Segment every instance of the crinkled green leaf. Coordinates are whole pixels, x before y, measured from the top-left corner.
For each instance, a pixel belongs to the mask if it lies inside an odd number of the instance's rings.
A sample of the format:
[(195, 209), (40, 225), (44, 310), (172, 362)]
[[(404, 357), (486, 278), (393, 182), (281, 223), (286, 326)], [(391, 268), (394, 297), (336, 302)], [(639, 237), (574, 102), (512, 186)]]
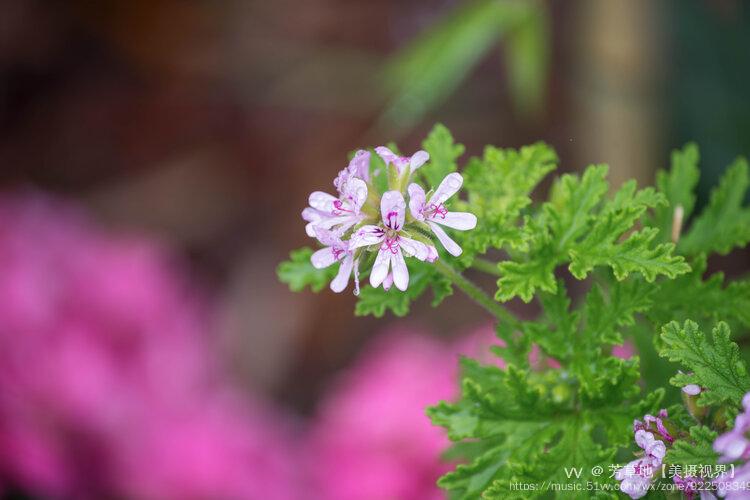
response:
[(679, 205), (683, 209), (683, 225), (687, 222), (693, 212), (696, 200), (695, 189), (699, 181), (700, 171), (698, 167), (699, 157), (698, 147), (694, 144), (687, 144), (683, 149), (673, 151), (671, 158), (671, 167), (669, 171), (660, 170), (656, 176), (656, 187), (666, 198), (666, 204), (655, 207), (651, 224), (659, 229), (659, 234), (661, 241), (671, 241), (675, 210)]
[(464, 188), (468, 197), (468, 202), (459, 205), (457, 209), (469, 211), (477, 216), (478, 224), (475, 229), (457, 235), (464, 249), (464, 258), (469, 259), (476, 253), (483, 253), (489, 248), (502, 248), (507, 245), (517, 248), (525, 246), (524, 235), (518, 221), (523, 209), (531, 203), (530, 194), (542, 179), (551, 171), (555, 169), (558, 161), (556, 153), (544, 143), (537, 143), (517, 150), (487, 147), (482, 158), (471, 158), (463, 173), (464, 177)]
[(619, 281), (634, 273), (639, 273), (649, 282), (661, 275), (672, 278), (691, 269), (682, 256), (673, 255), (674, 246), (668, 243), (654, 244), (657, 229), (647, 228), (632, 232), (648, 209), (665, 204), (665, 197), (651, 188), (637, 190), (635, 182), (626, 182), (610, 201), (603, 201), (608, 189), (606, 165), (591, 166), (580, 176), (566, 174), (553, 186), (550, 201), (544, 204), (540, 217), (527, 218), (523, 233), (527, 247), (514, 252), (513, 259), (499, 263), (500, 275), (496, 300), (506, 301), (518, 296), (527, 303), (537, 290), (554, 293), (556, 289), (554, 273), (557, 267), (569, 261), (569, 270), (577, 279), (584, 279), (597, 266), (610, 267)]
[(716, 432), (705, 426), (696, 425), (689, 428), (689, 437), (684, 439), (677, 439), (670, 448), (667, 453), (665, 460), (666, 463), (679, 465), (683, 468), (689, 465), (707, 465), (711, 466), (716, 465), (718, 456), (719, 456), (713, 449), (712, 445), (717, 436)]
[(570, 254), (571, 258), (570, 271), (577, 279), (584, 279), (595, 266), (610, 266), (618, 280), (624, 279), (631, 273), (636, 272), (641, 273), (649, 283), (655, 280), (658, 275), (663, 275), (672, 278), (690, 271), (690, 267), (681, 255), (673, 255), (674, 245), (670, 243), (664, 243), (653, 246), (652, 244), (658, 232), (656, 228), (646, 228), (631, 234), (625, 241), (620, 243), (603, 241), (597, 246), (571, 249)]
[(710, 340), (702, 333), (697, 323), (687, 320), (682, 327), (678, 322), (671, 322), (663, 327), (661, 337), (664, 346), (659, 354), (674, 362), (679, 362), (687, 373), (681, 373), (673, 377), (670, 382), (679, 387), (694, 383), (704, 388), (698, 401), (704, 406), (728, 401), (738, 406), (744, 394), (750, 390), (750, 380), (745, 363), (741, 358), (737, 344), (730, 340), (730, 331), (727, 323), (719, 322), (713, 330)]
[(290, 260), (281, 263), (277, 268), (277, 274), (280, 281), (286, 283), (292, 291), (300, 291), (309, 286), (313, 292), (318, 292), (328, 285), (330, 281), (334, 278), (339, 267), (334, 265), (324, 269), (317, 269), (312, 266), (310, 259), (314, 251), (308, 247), (304, 247), (290, 252)]
[[(517, 369), (511, 365), (506, 369), (482, 365), (470, 360), (464, 360), (462, 399), (454, 404), (443, 403), (427, 410), (434, 423), (446, 427), (452, 440), (489, 443), (474, 455), (465, 457), (469, 461), (442, 477), (438, 484), (448, 490), (450, 497), (459, 499), (494, 498), (513, 498), (510, 484), (517, 481), (542, 485), (542, 481), (568, 483), (565, 468), (583, 467), (582, 481), (612, 482), (612, 478), (592, 476), (592, 466), (606, 467), (611, 462), (618, 447), (632, 439), (632, 419), (656, 408), (662, 395), (658, 393), (638, 402), (630, 402), (639, 390), (635, 384), (638, 373), (636, 365), (610, 379), (607, 390), (596, 397), (574, 397), (576, 389), (572, 381), (561, 380), (555, 371), (540, 373)], [(550, 491), (522, 491), (525, 498), (548, 495)]]
[(750, 185), (750, 175), (747, 161), (743, 158), (738, 158), (727, 170), (719, 184), (712, 192), (709, 204), (695, 220), (678, 243), (678, 251), (690, 255), (715, 252), (726, 254), (736, 247), (744, 247), (750, 240), (750, 207), (744, 205), (747, 190)]
[(646, 313), (655, 325), (663, 325), (672, 320), (684, 321), (686, 319), (704, 320), (714, 323), (721, 320), (744, 327), (750, 327), (750, 280), (744, 279), (726, 283), (723, 273), (717, 272), (704, 279), (707, 265), (705, 256), (698, 256), (691, 263), (693, 270), (672, 280), (664, 280), (654, 290), (654, 304)]

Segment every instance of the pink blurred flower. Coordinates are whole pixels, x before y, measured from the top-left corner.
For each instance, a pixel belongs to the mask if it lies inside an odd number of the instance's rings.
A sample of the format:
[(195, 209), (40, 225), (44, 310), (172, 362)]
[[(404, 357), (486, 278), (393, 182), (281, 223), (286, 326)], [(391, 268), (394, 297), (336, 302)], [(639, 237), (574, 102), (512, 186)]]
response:
[(211, 310), (186, 279), (184, 272), (167, 251), (141, 239), (106, 233), (93, 227), (82, 214), (64, 204), (35, 194), (0, 198), (0, 337), (0, 476), (34, 494), (60, 498), (138, 498), (149, 499), (240, 498), (294, 499), (295, 469), (286, 433), (277, 417), (259, 403), (240, 396), (221, 372), (216, 349), (208, 335)]
[(369, 500), (373, 499), (416, 500), (443, 499), (445, 494), (436, 486), (437, 479), (454, 466), (439, 459), (450, 443), (443, 429), (432, 425), (424, 410), (442, 400), (454, 400), (458, 395), (458, 361), (461, 354), (479, 358), (484, 362), (504, 366), (504, 362), (489, 352), (489, 346), (498, 343), (492, 328), (481, 328), (456, 342), (447, 343), (413, 330), (397, 329), (375, 338), (350, 370), (342, 375), (334, 388), (322, 402), (311, 432), (309, 451), (309, 461), (316, 490), (325, 500)]
[(310, 464), (321, 498), (333, 500), (397, 499), (401, 500), (443, 498), (435, 483), (438, 477), (451, 468), (438, 459), (449, 443), (443, 430), (431, 425), (424, 409), (442, 399), (452, 399), (456, 394), (456, 357), (449, 347), (427, 336), (406, 330), (397, 330), (376, 338), (351, 370), (340, 379), (338, 387), (322, 402), (317, 420), (311, 433)]

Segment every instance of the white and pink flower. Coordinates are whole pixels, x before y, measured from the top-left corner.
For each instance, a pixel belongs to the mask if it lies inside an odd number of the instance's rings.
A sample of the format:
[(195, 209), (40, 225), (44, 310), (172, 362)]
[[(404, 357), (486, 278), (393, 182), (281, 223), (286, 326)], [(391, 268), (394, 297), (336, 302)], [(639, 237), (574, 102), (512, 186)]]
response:
[(416, 152), (411, 157), (397, 155), (388, 148), (384, 146), (375, 148), (376, 153), (380, 156), (385, 163), (386, 167), (390, 164), (394, 165), (401, 175), (404, 171), (405, 167), (409, 166), (411, 174), (414, 172), (429, 160), (429, 154), (426, 152), (421, 150)]
[[(382, 286), (386, 291), (394, 284), (400, 290), (405, 291), (409, 283), (409, 272), (404, 257), (414, 257), (421, 261), (434, 262), (438, 257), (438, 253), (429, 236), (430, 229), (451, 255), (458, 256), (463, 251), (445, 232), (441, 226), (468, 231), (476, 226), (476, 216), (467, 212), (448, 212), (443, 203), (460, 189), (463, 180), (459, 173), (448, 174), (427, 203), (424, 189), (413, 183), (406, 189), (412, 174), (429, 160), (429, 153), (419, 150), (411, 156), (399, 156), (386, 147), (379, 147), (374, 150), (388, 166), (392, 164), (399, 174), (396, 179), (392, 174), (388, 176), (389, 190), (381, 196), (371, 179), (369, 170), (371, 155), (366, 149), (357, 151), (346, 168), (340, 171), (333, 183), (338, 192), (338, 197), (318, 190), (310, 195), (308, 207), (303, 210), (302, 216), (307, 222), (306, 231), (309, 236), (317, 238), (325, 247), (312, 254), (311, 263), (317, 269), (326, 268), (338, 262), (340, 266), (336, 278), (330, 283), (333, 292), (341, 292), (346, 288), (353, 271), (355, 278), (355, 294), (359, 292), (358, 271), (360, 259), (365, 252), (377, 252), (370, 274), (370, 284), (374, 287)], [(408, 191), (411, 198), (409, 204), (411, 215), (407, 220), (407, 207), (403, 191)], [(381, 214), (377, 217), (378, 197)]]
[(461, 188), (463, 181), (462, 175), (456, 173), (451, 173), (445, 177), (428, 201), (424, 189), (415, 183), (409, 184), (408, 191), (410, 197), (409, 206), (412, 217), (416, 220), (425, 222), (430, 228), (447, 251), (454, 256), (461, 255), (462, 249), (444, 230), (441, 226), (463, 231), (472, 229), (476, 227), (477, 220), (475, 215), (467, 212), (450, 212), (443, 204)]
[(340, 171), (333, 183), (338, 190), (352, 178), (358, 178), (366, 182), (369, 182), (370, 178), (369, 174), (370, 152), (366, 150), (358, 150), (355, 154), (347, 167)]
[[(366, 225), (360, 228), (353, 234), (350, 245), (351, 249), (375, 245), (379, 245), (378, 253), (370, 275), (370, 283), (374, 288), (379, 286), (388, 280), (388, 287), (391, 280), (399, 290), (405, 291), (408, 287), (409, 273), (404, 258), (404, 254), (425, 261), (434, 260), (437, 254), (435, 248), (409, 237), (403, 231), (405, 219), (406, 204), (402, 194), (397, 191), (388, 191), (381, 197), (381, 207), (382, 225)], [(389, 279), (389, 269), (393, 277)]]
[(364, 219), (361, 209), (368, 196), (368, 186), (362, 179), (351, 177), (339, 183), (339, 198), (324, 192), (316, 191), (309, 196), (309, 206), (302, 211), (302, 218), (308, 222), (306, 229), (308, 236), (316, 237), (315, 228), (334, 229), (344, 232), (360, 222)]
[(330, 286), (331, 290), (337, 293), (342, 292), (348, 285), (349, 279), (354, 269), (355, 281), (355, 294), (359, 293), (358, 264), (358, 260), (355, 260), (353, 253), (349, 248), (349, 241), (342, 241), (339, 235), (335, 232), (318, 227), (314, 228), (318, 239), (325, 247), (315, 252), (311, 257), (311, 262), (315, 268), (320, 269), (326, 268), (337, 262), (341, 263), (336, 277), (331, 281)]

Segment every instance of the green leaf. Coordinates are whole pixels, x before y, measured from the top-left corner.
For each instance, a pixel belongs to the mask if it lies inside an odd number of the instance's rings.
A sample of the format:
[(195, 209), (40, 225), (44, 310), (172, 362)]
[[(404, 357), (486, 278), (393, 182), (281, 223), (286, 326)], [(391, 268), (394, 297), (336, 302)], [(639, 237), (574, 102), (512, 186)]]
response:
[(704, 279), (707, 265), (705, 256), (699, 256), (691, 262), (692, 271), (673, 280), (664, 280), (654, 291), (654, 304), (646, 314), (654, 324), (662, 325), (672, 320), (684, 320), (690, 318), (714, 323), (721, 320), (744, 327), (750, 327), (750, 280), (745, 279), (726, 283), (723, 273), (715, 273)]
[[(383, 130), (405, 129), (413, 126), (427, 113), (442, 103), (455, 90), (471, 71), (496, 44), (505, 33), (530, 22), (529, 17), (538, 15), (538, 11), (544, 7), (537, 3), (501, 2), (490, 0), (475, 0), (463, 2), (424, 32), (420, 34), (387, 63), (382, 75), (382, 82), (389, 98), (384, 112), (379, 121)], [(543, 78), (546, 74), (540, 71), (533, 75), (525, 68), (518, 68), (525, 70), (524, 79), (536, 76)], [(527, 36), (544, 36), (544, 31), (528, 31)], [(543, 56), (543, 52), (526, 50), (526, 55)], [(536, 64), (547, 64), (543, 59)], [(535, 87), (541, 87), (541, 83), (534, 83)]]
[(517, 369), (511, 365), (505, 370), (491, 366), (484, 366), (470, 360), (464, 360), (462, 399), (454, 404), (443, 403), (427, 410), (434, 423), (446, 427), (450, 438), (461, 443), (485, 443), (482, 447), (461, 447), (463, 451), (471, 450), (464, 458), (468, 461), (441, 478), (438, 484), (447, 490), (451, 498), (470, 500), (478, 498), (511, 498), (520, 493), (522, 498), (549, 495), (549, 491), (513, 491), (510, 485), (514, 482), (541, 484), (547, 482), (569, 482), (564, 468), (579, 467), (583, 469), (581, 481), (612, 482), (610, 478), (592, 476), (591, 468), (600, 465), (606, 470), (618, 447), (632, 440), (632, 420), (656, 409), (661, 397), (658, 393), (638, 402), (628, 402), (639, 391), (636, 385), (637, 367), (622, 372), (611, 380), (606, 391), (601, 396), (574, 398), (575, 388), (572, 382), (561, 380), (557, 371), (539, 373)]
[(502, 262), (499, 266), (502, 276), (498, 281), (498, 289), (495, 295), (496, 299), (504, 302), (516, 296), (520, 297), (524, 302), (529, 302), (538, 289), (550, 293), (556, 293), (557, 285), (554, 275), (555, 261), (538, 258), (533, 261), (527, 262), (520, 262), (508, 261)]
[(673, 255), (674, 245), (670, 243), (663, 243), (656, 246), (651, 245), (659, 231), (654, 228), (647, 228), (633, 233), (623, 243), (600, 241), (597, 246), (580, 247), (570, 250), (571, 262), (569, 268), (572, 274), (579, 279), (584, 279), (595, 266), (610, 266), (618, 280), (623, 280), (631, 273), (636, 272), (641, 273), (649, 283), (654, 281), (659, 274), (672, 278), (690, 271), (690, 267), (681, 256)]
[(747, 190), (750, 185), (750, 175), (747, 161), (743, 158), (738, 158), (727, 170), (723, 176), (718, 187), (713, 190), (709, 204), (695, 220), (690, 229), (680, 240), (678, 244), (678, 251), (690, 255), (715, 252), (726, 254), (736, 247), (744, 247), (750, 240), (750, 207), (743, 206)]
[(671, 162), (671, 167), (669, 171), (660, 170), (656, 176), (656, 185), (659, 191), (666, 197), (667, 203), (655, 208), (651, 224), (659, 229), (659, 233), (661, 241), (671, 241), (672, 229), (676, 207), (681, 206), (683, 210), (683, 225), (687, 222), (695, 207), (696, 196), (694, 192), (699, 180), (700, 172), (698, 167), (699, 157), (699, 149), (695, 144), (689, 143), (681, 150), (672, 151)]
[(300, 291), (309, 286), (313, 292), (318, 292), (328, 285), (331, 280), (335, 277), (338, 267), (334, 265), (324, 269), (317, 269), (312, 266), (310, 259), (314, 251), (308, 247), (304, 247), (290, 252), (290, 260), (281, 263), (277, 268), (277, 275), (280, 281), (287, 284), (292, 291)]
[(669, 381), (680, 388), (689, 384), (696, 384), (704, 388), (698, 401), (703, 406), (722, 403), (726, 401), (739, 405), (744, 394), (750, 390), (750, 381), (744, 361), (742, 361), (737, 344), (730, 341), (730, 331), (727, 323), (719, 322), (713, 330), (710, 342), (700, 330), (697, 323), (687, 320), (682, 327), (675, 321), (663, 326), (661, 337), (664, 347), (659, 354), (674, 362), (679, 362), (688, 373), (680, 373)]
[(512, 97), (512, 103), (521, 114), (538, 117), (541, 113), (546, 94), (547, 74), (549, 66), (550, 38), (549, 20), (546, 10), (541, 8), (536, 10), (531, 10), (524, 20), (508, 33), (507, 42), (503, 45), (509, 82), (509, 87)]
[(482, 158), (471, 158), (463, 173), (464, 179), (464, 188), (468, 196), (468, 202), (456, 205), (458, 210), (470, 211), (477, 216), (478, 224), (474, 230), (461, 233), (457, 236), (464, 250), (464, 259), (470, 261), (474, 254), (486, 252), (488, 248), (501, 248), (508, 246), (519, 248), (525, 246), (525, 236), (518, 223), (523, 210), (531, 204), (530, 194), (546, 175), (557, 167), (558, 158), (554, 150), (544, 143), (537, 143), (517, 150), (486, 147)]
[(703, 426), (694, 426), (689, 429), (690, 439), (677, 439), (668, 451), (664, 462), (670, 464), (675, 464), (684, 467), (691, 465), (716, 465), (717, 461), (719, 455), (714, 451), (712, 445), (718, 434), (707, 427)]
[(427, 181), (428, 185), (434, 189), (438, 186), (445, 176), (457, 170), (456, 160), (464, 153), (465, 149), (463, 145), (455, 143), (453, 137), (448, 129), (443, 124), (436, 124), (426, 139), (423, 141), (422, 146), (430, 155), (430, 160), (428, 164), (422, 167), (419, 171)]
[(626, 182), (610, 201), (603, 201), (608, 189), (606, 165), (590, 166), (581, 177), (569, 174), (563, 175), (554, 186), (548, 202), (543, 205), (541, 215), (527, 218), (523, 231), (526, 247), (515, 252), (512, 260), (499, 263), (500, 275), (496, 300), (507, 301), (517, 296), (527, 303), (537, 290), (555, 293), (555, 269), (560, 265), (569, 262), (569, 270), (577, 279), (584, 279), (597, 266), (610, 267), (619, 281), (634, 273), (639, 273), (648, 281), (654, 281), (659, 274), (672, 278), (691, 269), (682, 256), (673, 256), (674, 245), (667, 243), (653, 244), (658, 230), (651, 227), (632, 232), (648, 209), (666, 204), (664, 196), (650, 188), (637, 190), (635, 182)]

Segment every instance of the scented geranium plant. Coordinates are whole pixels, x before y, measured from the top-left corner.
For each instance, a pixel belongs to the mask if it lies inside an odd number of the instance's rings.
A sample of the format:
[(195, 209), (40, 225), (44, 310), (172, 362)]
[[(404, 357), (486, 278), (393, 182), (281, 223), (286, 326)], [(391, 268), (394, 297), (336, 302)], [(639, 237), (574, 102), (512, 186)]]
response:
[[(358, 151), (334, 181), (335, 194), (314, 192), (302, 214), (315, 249), (306, 247), (292, 252), (290, 260), (279, 265), (278, 276), (294, 290), (330, 288), (341, 293), (353, 280), (357, 315), (406, 315), (411, 303), (430, 289), (434, 307), (459, 288), (495, 318), (498, 344), (493, 351), (505, 361), (505, 368), (467, 358), (462, 360), (461, 398), (426, 409), (434, 424), (444, 427), (455, 446), (445, 454), (458, 465), (437, 483), (454, 499), (554, 497), (744, 498), (750, 495), (750, 395), (750, 377), (736, 341), (750, 328), (750, 279), (726, 279), (722, 273), (707, 274), (707, 259), (715, 254), (724, 255), (750, 242), (750, 209), (744, 203), (750, 179), (746, 160), (740, 158), (730, 165), (702, 211), (697, 213), (695, 189), (699, 179), (698, 148), (691, 144), (673, 153), (671, 169), (657, 173), (656, 186), (639, 189), (632, 180), (615, 189), (607, 183), (607, 165), (591, 165), (579, 175), (565, 174), (552, 181), (546, 202), (533, 203), (531, 193), (557, 166), (558, 156), (542, 142), (516, 150), (487, 147), (482, 157), (469, 158), (460, 170), (458, 161), (465, 151), (444, 126), (437, 125), (414, 155), (401, 156), (394, 146)], [(520, 319), (505, 306), (511, 300), (537, 301), (540, 313), (532, 320)], [(484, 272), (498, 278), (494, 294), (482, 289), (466, 276)], [(626, 358), (615, 354), (619, 345), (634, 345), (639, 355)], [(567, 291), (573, 283), (579, 292), (573, 296)]]

